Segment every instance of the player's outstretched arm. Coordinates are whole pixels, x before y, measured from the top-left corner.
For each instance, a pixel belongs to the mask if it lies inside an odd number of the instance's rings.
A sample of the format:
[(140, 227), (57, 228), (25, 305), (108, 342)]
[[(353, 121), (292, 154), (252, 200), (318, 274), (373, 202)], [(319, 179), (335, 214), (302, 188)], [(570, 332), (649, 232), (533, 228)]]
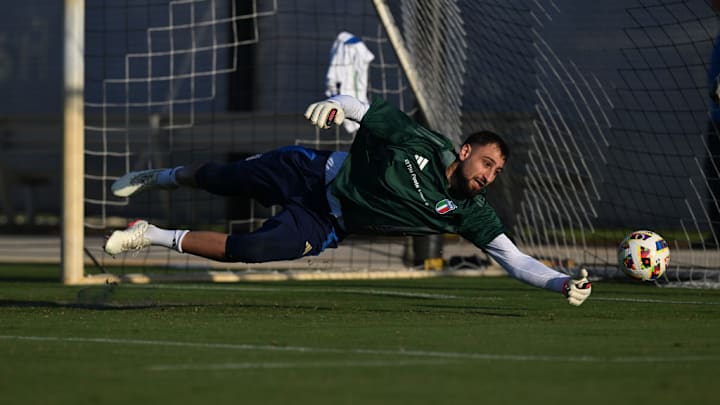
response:
[(304, 115), (314, 125), (322, 129), (330, 128), (333, 125), (340, 125), (347, 118), (357, 122), (360, 122), (369, 108), (368, 104), (363, 103), (351, 96), (345, 95), (338, 95), (328, 99), (311, 104), (307, 109)]
[(549, 268), (537, 260), (522, 252), (516, 246), (505, 234), (501, 234), (490, 242), (485, 248), (489, 255), (494, 259), (513, 277), (530, 285), (561, 293), (567, 298), (569, 303), (576, 306), (582, 304), (589, 296), (591, 292), (591, 285), (587, 279), (587, 271), (583, 270), (582, 276), (574, 280), (564, 274)]

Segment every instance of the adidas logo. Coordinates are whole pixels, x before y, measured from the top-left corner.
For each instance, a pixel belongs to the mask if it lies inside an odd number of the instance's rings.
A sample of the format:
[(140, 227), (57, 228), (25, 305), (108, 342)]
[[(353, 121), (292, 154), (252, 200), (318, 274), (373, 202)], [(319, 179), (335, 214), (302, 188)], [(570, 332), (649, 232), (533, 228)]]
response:
[(303, 256), (307, 254), (312, 250), (312, 245), (308, 242), (310, 241), (306, 241), (305, 244), (305, 248), (303, 254)]
[(422, 156), (415, 154), (417, 155), (414, 155), (416, 162), (419, 167), (420, 170), (422, 171), (425, 167), (429, 161), (428, 159)]

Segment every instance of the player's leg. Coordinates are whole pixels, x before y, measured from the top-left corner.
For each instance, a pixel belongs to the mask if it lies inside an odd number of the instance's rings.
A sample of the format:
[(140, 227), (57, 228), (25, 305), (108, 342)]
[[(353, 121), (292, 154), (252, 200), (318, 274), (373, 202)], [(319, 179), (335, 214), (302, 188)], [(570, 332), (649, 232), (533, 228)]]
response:
[(165, 189), (169, 190), (178, 188), (181, 184), (176, 179), (176, 175), (184, 167), (160, 169), (152, 169), (130, 172), (117, 179), (111, 186), (111, 190), (114, 195), (118, 197), (128, 197), (139, 192), (154, 189)]
[(111, 190), (115, 196), (122, 197), (129, 197), (140, 192), (155, 189), (161, 189), (170, 190), (182, 187), (197, 188), (199, 187), (196, 181), (197, 171), (203, 165), (188, 165), (186, 166), (179, 166), (172, 168), (152, 169), (130, 172), (117, 179), (111, 186)]
[(162, 246), (182, 252), (181, 244), (183, 239), (190, 232), (187, 230), (168, 230), (157, 227), (144, 220), (137, 220), (130, 223), (126, 229), (122, 230), (116, 230), (107, 238), (103, 247), (107, 254), (115, 255), (126, 252), (138, 251), (152, 245)]
[(225, 260), (225, 248), (228, 235), (220, 232), (202, 231), (174, 230), (162, 229), (143, 220), (133, 221), (125, 230), (114, 231), (105, 242), (104, 249), (108, 254), (115, 255), (126, 252), (138, 251), (150, 246), (161, 246), (178, 251), (220, 261)]
[(298, 205), (292, 205), (277, 215), (267, 220), (261, 228), (254, 232), (227, 235), (220, 232), (176, 230), (168, 230), (157, 227), (142, 220), (131, 223), (127, 229), (113, 232), (106, 242), (105, 251), (112, 255), (130, 251), (140, 250), (149, 246), (162, 246), (182, 252), (220, 261), (251, 263), (294, 259), (307, 255), (316, 255), (329, 247), (336, 247), (340, 239), (329, 216), (322, 217)]
[(202, 189), (214, 194), (226, 196), (242, 196), (255, 198), (265, 205), (282, 204), (292, 196), (300, 195), (319, 190), (324, 187), (325, 162), (329, 153), (316, 151), (298, 146), (289, 146), (242, 160), (224, 164), (211, 162), (200, 165), (184, 166), (168, 169), (154, 169), (128, 173), (115, 181), (111, 187), (113, 194), (119, 197), (128, 197), (142, 191), (154, 189), (174, 189), (182, 186)]
[(318, 255), (327, 248), (335, 248), (342, 237), (335, 228), (330, 216), (320, 216), (300, 205), (290, 204), (282, 212), (266, 221), (260, 229), (251, 233), (241, 233), (229, 235), (226, 243), (225, 260), (233, 262), (241, 262), (250, 263), (297, 259), (301, 257)]
[[(254, 198), (265, 206), (284, 205), (291, 199), (312, 194), (324, 195), (325, 183), (325, 165), (329, 152), (317, 151), (298, 146), (288, 146), (265, 153), (252, 156), (246, 159), (225, 164), (207, 163), (198, 168), (194, 174), (194, 184), (201, 189), (217, 195)], [(182, 171), (178, 178), (185, 182), (186, 171)]]

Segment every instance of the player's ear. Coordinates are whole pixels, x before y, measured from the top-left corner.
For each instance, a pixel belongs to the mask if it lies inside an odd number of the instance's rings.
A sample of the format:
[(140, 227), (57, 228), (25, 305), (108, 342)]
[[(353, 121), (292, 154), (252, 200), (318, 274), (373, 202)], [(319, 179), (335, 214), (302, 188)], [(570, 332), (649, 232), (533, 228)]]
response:
[(459, 155), (459, 160), (462, 161), (466, 160), (470, 155), (471, 153), (472, 146), (469, 144), (463, 144), (461, 147)]

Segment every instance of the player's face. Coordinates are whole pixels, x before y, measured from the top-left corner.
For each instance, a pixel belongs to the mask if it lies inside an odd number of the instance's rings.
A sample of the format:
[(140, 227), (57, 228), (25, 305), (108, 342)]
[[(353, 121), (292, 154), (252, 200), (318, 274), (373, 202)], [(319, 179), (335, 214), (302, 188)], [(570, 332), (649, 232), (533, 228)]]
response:
[(462, 147), (459, 156), (459, 163), (452, 177), (451, 187), (468, 198), (474, 197), (483, 189), (493, 183), (498, 175), (502, 172), (505, 164), (505, 159), (501, 152), (499, 147), (495, 144), (489, 144), (480, 146), (467, 144)]

